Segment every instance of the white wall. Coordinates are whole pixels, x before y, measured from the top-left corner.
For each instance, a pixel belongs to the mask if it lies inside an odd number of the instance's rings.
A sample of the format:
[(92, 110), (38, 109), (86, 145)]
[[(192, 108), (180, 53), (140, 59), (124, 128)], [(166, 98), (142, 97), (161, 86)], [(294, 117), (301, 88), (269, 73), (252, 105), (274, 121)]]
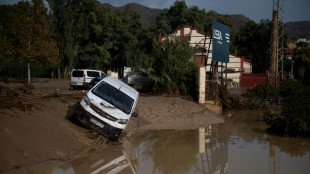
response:
[[(189, 43), (190, 41), (191, 46), (196, 46), (203, 47), (205, 36), (204, 34), (200, 33), (195, 29), (194, 29), (189, 26), (185, 26), (184, 29), (184, 37), (190, 37)], [(229, 61), (227, 64), (227, 68), (236, 71), (241, 71), (241, 57), (237, 57), (233, 55), (229, 55)], [(235, 82), (239, 83), (239, 79), (241, 74), (240, 72), (237, 72), (233, 73), (228, 73), (227, 76), (228, 79), (232, 79)], [(180, 37), (183, 29), (178, 29), (173, 33), (162, 39), (163, 40), (168, 39), (166, 38)], [(249, 73), (251, 73), (251, 65), (249, 62), (243, 61), (244, 72)], [(208, 60), (207, 64), (208, 64), (205, 69), (208, 73), (210, 70), (210, 66), (212, 58), (212, 53), (210, 52), (208, 55)], [(210, 39), (207, 35), (206, 40), (205, 49), (207, 50), (209, 47)], [(196, 56), (200, 56), (203, 54), (199, 51), (197, 54), (196, 52)], [(210, 46), (210, 51), (213, 51), (212, 50), (212, 42)], [(219, 67), (218, 71), (222, 71), (221, 67)], [(208, 53), (203, 53), (204, 56)], [(225, 65), (225, 64), (226, 63), (222, 64)]]

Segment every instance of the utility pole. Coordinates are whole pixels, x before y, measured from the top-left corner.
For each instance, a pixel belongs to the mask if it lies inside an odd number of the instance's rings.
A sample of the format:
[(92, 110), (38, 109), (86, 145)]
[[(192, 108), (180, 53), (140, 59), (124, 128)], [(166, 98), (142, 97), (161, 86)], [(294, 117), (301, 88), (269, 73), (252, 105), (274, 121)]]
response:
[(284, 76), (283, 72), (284, 74), (283, 68), (284, 68), (283, 64), (284, 54), (283, 56), (284, 51), (283, 34), (284, 36), (283, 27), (283, 8), (284, 0), (273, 0), (273, 10), (272, 31), (272, 40), (271, 51), (270, 68), (269, 70), (271, 74), (274, 74), (275, 82), (275, 86), (277, 86), (278, 80), (278, 74), (282, 73), (281, 74), (281, 80), (283, 80)]
[(272, 27), (272, 39), (271, 52), (270, 67), (269, 72), (271, 73), (275, 73), (277, 72), (276, 67), (277, 58), (277, 54), (278, 36), (278, 31), (277, 27), (278, 25), (278, 12), (277, 10), (273, 10)]

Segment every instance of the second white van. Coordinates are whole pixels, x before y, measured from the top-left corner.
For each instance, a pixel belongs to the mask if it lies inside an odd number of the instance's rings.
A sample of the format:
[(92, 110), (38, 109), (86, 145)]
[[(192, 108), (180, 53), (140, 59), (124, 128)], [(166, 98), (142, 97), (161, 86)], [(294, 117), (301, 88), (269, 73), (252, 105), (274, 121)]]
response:
[(71, 75), (70, 86), (75, 89), (76, 88), (81, 87), (85, 88), (89, 88), (91, 80), (96, 77), (101, 76), (105, 77), (107, 75), (103, 72), (98, 70), (84, 69), (74, 69), (71, 71)]

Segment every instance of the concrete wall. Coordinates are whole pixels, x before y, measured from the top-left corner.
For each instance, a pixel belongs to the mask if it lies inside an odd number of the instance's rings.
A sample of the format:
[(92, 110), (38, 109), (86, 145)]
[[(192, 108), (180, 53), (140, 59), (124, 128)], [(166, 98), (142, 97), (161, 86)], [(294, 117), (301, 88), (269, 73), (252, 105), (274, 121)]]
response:
[(253, 87), (256, 85), (263, 84), (268, 82), (268, 75), (266, 74), (245, 74), (247, 73), (240, 75), (240, 87), (244, 88), (248, 88)]
[(111, 76), (116, 78), (120, 77), (118, 75), (118, 72), (114, 72), (110, 70), (108, 70), (107, 73), (108, 76)]
[(206, 74), (205, 67), (199, 67), (199, 69), (197, 73), (197, 80), (198, 102), (201, 104), (205, 103), (205, 84)]

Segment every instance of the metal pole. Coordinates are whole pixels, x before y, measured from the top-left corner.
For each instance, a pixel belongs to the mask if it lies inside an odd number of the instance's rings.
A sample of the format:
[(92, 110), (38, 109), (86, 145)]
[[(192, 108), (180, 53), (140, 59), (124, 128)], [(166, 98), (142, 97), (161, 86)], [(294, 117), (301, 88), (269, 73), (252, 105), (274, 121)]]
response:
[(271, 55), (272, 53), (270, 61), (270, 67), (269, 72), (274, 73), (276, 72), (276, 67), (275, 67), (277, 63), (276, 59), (277, 55), (277, 35), (278, 35), (277, 31), (277, 27), (278, 21), (277, 22), (278, 16), (278, 12), (279, 11), (275, 10), (273, 12), (273, 25), (272, 40)]
[[(212, 42), (212, 33), (211, 31), (210, 41), (209, 42), (208, 49), (206, 57), (206, 65), (208, 65), (208, 59), (210, 51), (210, 47)], [(211, 58), (210, 69), (210, 74), (211, 74), (212, 60)], [(211, 76), (208, 78), (211, 79)]]
[[(202, 54), (200, 55), (202, 56), (200, 66), (202, 64), (204, 52), (206, 42), (207, 36), (205, 35), (204, 43), (202, 48), (201, 51)], [(205, 66), (207, 63), (208, 62), (205, 62)]]
[(226, 69), (225, 76), (225, 85), (227, 89), (227, 63), (226, 61), (225, 71)]
[(223, 62), (221, 62), (221, 86), (223, 86)]
[(219, 80), (218, 75), (218, 62), (216, 62), (216, 74), (217, 78), (216, 82), (217, 86), (216, 89), (216, 100), (214, 101), (218, 101), (218, 90), (219, 92), (218, 87), (218, 78)]

